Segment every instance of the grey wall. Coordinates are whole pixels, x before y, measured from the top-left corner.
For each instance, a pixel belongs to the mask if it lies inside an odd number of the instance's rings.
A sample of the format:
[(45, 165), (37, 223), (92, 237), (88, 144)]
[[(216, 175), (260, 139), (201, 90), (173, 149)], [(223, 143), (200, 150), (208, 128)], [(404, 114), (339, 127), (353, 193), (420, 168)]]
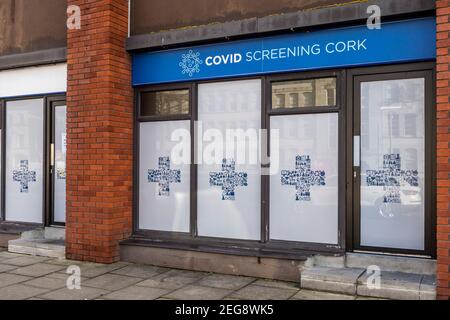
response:
[[(132, 35), (137, 35), (160, 31), (208, 24), (213, 23), (237, 20), (248, 18), (267, 16), (273, 14), (278, 14), (323, 7), (341, 5), (358, 2), (354, 0), (131, 0), (132, 7), (131, 14), (131, 31)], [(359, 2), (367, 2), (362, 0)]]
[(39, 50), (43, 50), (62, 47), (66, 47), (66, 16), (67, 0), (0, 0), (0, 56), (18, 53), (26, 53)]

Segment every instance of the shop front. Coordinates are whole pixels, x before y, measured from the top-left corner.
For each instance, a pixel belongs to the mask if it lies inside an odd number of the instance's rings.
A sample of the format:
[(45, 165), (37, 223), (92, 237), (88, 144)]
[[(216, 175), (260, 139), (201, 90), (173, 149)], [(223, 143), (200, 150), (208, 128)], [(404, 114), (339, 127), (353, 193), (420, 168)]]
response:
[(65, 94), (67, 86), (67, 67), (65, 63), (22, 68), (0, 71), (1, 139), (1, 214), (2, 228), (10, 231), (32, 229), (33, 227), (52, 226), (64, 226), (66, 217), (65, 212), (66, 186), (65, 188), (66, 168), (66, 109)]
[(185, 249), (203, 252), (256, 256), (300, 258), (312, 253), (341, 254), (353, 251), (417, 256), (432, 258), (436, 256), (434, 181), (435, 137), (434, 119), (435, 99), (436, 20), (432, 17), (388, 22), (373, 31), (364, 25), (307, 32), (292, 32), (288, 34), (156, 51), (133, 53), (132, 73), (136, 99), (133, 238), (129, 241), (169, 249)]

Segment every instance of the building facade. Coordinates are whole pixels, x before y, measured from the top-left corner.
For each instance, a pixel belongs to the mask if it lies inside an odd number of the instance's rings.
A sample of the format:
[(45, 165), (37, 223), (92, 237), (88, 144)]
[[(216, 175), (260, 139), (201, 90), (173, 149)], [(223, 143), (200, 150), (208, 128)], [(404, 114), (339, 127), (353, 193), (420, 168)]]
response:
[[(450, 297), (450, 182), (449, 119), (450, 97), (450, 0), (305, 1), (274, 1), (192, 0), (188, 6), (182, 1), (104, 0), (35, 1), (1, 0), (0, 18), (0, 86), (1, 120), (1, 232), (12, 232), (45, 226), (66, 227), (66, 257), (77, 260), (111, 263), (120, 259), (182, 268), (292, 280), (298, 278), (298, 268), (310, 255), (341, 256), (351, 252), (437, 260), (437, 291), (440, 298)], [(66, 24), (66, 20), (76, 21), (79, 8), (81, 26)], [(381, 14), (381, 26), (375, 23), (378, 10)]]

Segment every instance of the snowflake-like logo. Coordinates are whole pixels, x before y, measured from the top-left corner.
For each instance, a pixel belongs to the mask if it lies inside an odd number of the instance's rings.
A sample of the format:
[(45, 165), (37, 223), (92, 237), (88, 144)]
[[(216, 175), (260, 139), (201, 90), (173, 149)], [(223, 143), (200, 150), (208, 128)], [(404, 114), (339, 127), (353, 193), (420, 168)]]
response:
[(182, 56), (182, 60), (179, 65), (182, 69), (182, 74), (188, 74), (190, 78), (191, 77), (196, 73), (200, 73), (200, 66), (202, 63), (199, 52), (194, 53), (191, 49), (187, 54), (183, 54)]

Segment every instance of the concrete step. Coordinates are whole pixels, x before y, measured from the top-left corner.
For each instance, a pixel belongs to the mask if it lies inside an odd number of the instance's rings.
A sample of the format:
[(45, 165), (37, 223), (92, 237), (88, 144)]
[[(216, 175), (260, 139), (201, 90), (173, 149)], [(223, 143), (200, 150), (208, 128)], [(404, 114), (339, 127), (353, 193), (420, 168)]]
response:
[(8, 247), (8, 251), (14, 253), (24, 254), (36, 256), (40, 256), (54, 258), (65, 259), (65, 244), (64, 240), (38, 239), (26, 240), (28, 239), (18, 239), (9, 241)]
[(6, 234), (0, 233), (0, 248), (6, 248), (8, 247), (8, 243), (10, 240), (14, 240), (20, 238), (20, 235), (16, 234)]
[(40, 228), (33, 230), (22, 232), (20, 239), (10, 240), (8, 243), (8, 251), (15, 253), (54, 258), (65, 258), (65, 228), (58, 228), (48, 227), (46, 228)]
[(45, 239), (60, 240), (65, 240), (65, 228), (59, 227), (46, 227), (44, 231), (44, 237)]
[(357, 295), (361, 296), (401, 300), (436, 300), (436, 281), (434, 276), (416, 274), (397, 272), (387, 272), (381, 272), (380, 285), (378, 288), (372, 288), (367, 285), (367, 281), (370, 276), (366, 273), (358, 279), (357, 290)]
[(31, 230), (22, 232), (20, 238), (21, 239), (27, 240), (42, 239), (44, 238), (44, 229), (42, 228), (38, 228)]
[[(436, 262), (431, 260), (407, 257), (386, 256), (366, 254), (356, 254), (353, 253), (338, 257), (320, 256), (311, 257), (300, 270), (300, 286), (304, 289), (341, 293), (366, 297), (405, 300), (436, 300)], [(373, 273), (368, 271), (369, 267), (379, 270), (379, 279)]]
[(324, 291), (336, 293), (342, 293), (352, 295), (356, 295), (357, 291), (357, 282), (360, 276), (361, 276), (365, 273), (364, 269), (337, 268), (323, 267), (307, 267), (302, 270), (301, 275), (300, 284), (302, 289), (306, 289), (320, 291)]
[(429, 275), (435, 275), (437, 268), (436, 260), (412, 257), (382, 255), (357, 253), (348, 253), (346, 256), (345, 263), (346, 267), (353, 268), (362, 268), (366, 269), (370, 266), (377, 266), (384, 271), (407, 273)]
[(413, 257), (401, 256), (395, 256), (375, 254), (357, 253), (347, 253), (346, 255), (336, 256), (323, 256), (317, 255), (309, 258), (305, 265), (308, 266), (316, 266), (336, 268), (358, 268), (366, 269), (370, 266), (377, 266), (384, 271), (410, 273), (429, 275), (435, 275), (437, 269), (436, 260)]

